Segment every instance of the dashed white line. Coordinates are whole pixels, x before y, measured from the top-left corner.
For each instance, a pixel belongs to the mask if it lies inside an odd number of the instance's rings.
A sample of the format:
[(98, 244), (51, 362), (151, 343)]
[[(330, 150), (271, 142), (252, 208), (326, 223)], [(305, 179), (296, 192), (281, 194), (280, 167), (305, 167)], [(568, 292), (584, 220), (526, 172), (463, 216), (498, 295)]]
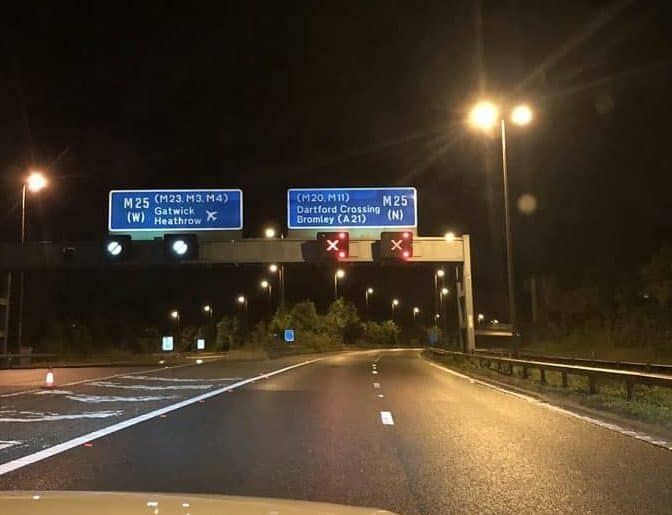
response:
[(376, 382), (375, 383), (374, 381), (373, 386), (375, 389), (379, 389), (380, 387), (380, 383)]
[(374, 370), (373, 369), (372, 374), (377, 375), (378, 373), (378, 371)]
[(526, 401), (537, 406), (545, 408), (551, 411), (575, 418), (596, 426), (636, 439), (667, 450), (672, 450), (672, 443), (652, 436), (642, 432), (627, 429), (615, 424), (589, 416), (580, 414), (521, 393), (515, 392), (481, 380), (476, 379), (448, 368), (443, 367), (429, 361), (425, 361), (430, 365), (443, 371), (463, 379), (469, 380), (469, 382), (481, 385), (507, 395), (515, 397)]
[(378, 394), (377, 397), (380, 398), (384, 398), (384, 394)]
[[(0, 476), (23, 467), (43, 460), (84, 444), (165, 414), (243, 386), (252, 382), (261, 376), (255, 376), (196, 396), (120, 422), (104, 428), (80, 436), (34, 453), (0, 465)], [(293, 369), (314, 363), (327, 358), (316, 358), (285, 367), (263, 375), (268, 377), (283, 373)]]
[(380, 412), (381, 422), (385, 425), (394, 425), (394, 420), (391, 412), (389, 411), (382, 411)]

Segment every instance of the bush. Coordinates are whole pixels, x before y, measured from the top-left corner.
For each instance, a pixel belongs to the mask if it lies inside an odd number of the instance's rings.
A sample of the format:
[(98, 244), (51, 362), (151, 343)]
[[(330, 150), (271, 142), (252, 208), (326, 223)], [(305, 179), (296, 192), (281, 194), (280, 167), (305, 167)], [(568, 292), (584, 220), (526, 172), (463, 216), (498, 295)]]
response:
[(369, 321), (363, 324), (363, 337), (367, 344), (381, 346), (395, 345), (399, 330), (398, 326), (393, 321), (390, 320), (380, 323), (373, 321)]

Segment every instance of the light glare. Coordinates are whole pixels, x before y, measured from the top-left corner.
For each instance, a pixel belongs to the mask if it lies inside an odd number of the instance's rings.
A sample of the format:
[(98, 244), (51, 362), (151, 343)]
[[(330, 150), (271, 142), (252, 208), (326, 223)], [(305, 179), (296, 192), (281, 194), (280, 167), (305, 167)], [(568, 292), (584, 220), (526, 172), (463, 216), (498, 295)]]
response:
[(512, 110), (511, 115), (511, 121), (515, 124), (521, 126), (527, 125), (531, 122), (533, 117), (533, 113), (531, 109), (528, 105), (523, 104), (517, 106)]
[(487, 130), (493, 128), (499, 119), (499, 111), (496, 105), (489, 101), (480, 101), (472, 109), (469, 116), (469, 121), (472, 126), (483, 130)]
[(40, 172), (31, 172), (26, 180), (26, 185), (29, 191), (33, 192), (37, 192), (47, 186), (48, 182), (45, 176)]

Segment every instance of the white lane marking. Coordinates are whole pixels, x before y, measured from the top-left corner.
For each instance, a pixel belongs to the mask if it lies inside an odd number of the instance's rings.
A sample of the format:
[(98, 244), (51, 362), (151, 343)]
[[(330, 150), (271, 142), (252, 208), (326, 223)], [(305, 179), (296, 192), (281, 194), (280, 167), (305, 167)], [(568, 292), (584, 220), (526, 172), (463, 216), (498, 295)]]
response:
[(130, 379), (141, 380), (154, 381), (177, 382), (218, 382), (235, 381), (242, 380), (242, 377), (220, 378), (207, 379), (191, 378), (175, 378), (155, 376), (133, 375), (125, 375), (123, 376), (119, 376), (118, 379)]
[(589, 416), (577, 413), (524, 394), (512, 391), (487, 382), (466, 375), (425, 360), (426, 363), (438, 369), (474, 383), (481, 385), (507, 395), (515, 397), (551, 411), (584, 421), (585, 422), (623, 435), (632, 438), (672, 451), (672, 442), (662, 440), (642, 432), (627, 429), (617, 424), (612, 423)]
[(0, 450), (6, 449), (17, 445), (20, 445), (24, 442), (18, 441), (0, 441)]
[[(119, 373), (107, 376), (90, 378), (59, 384), (59, 386), (72, 386), (100, 380), (102, 381), (117, 378), (121, 376), (127, 376), (137, 374), (134, 372), (126, 372), (122, 373)], [(191, 366), (196, 366), (192, 363), (187, 363), (185, 364), (177, 365), (169, 367), (170, 366), (165, 366), (148, 370), (144, 369), (137, 372), (138, 374), (162, 371), (168, 369), (176, 369)], [(6, 398), (32, 393), (39, 392), (40, 388), (31, 388), (31, 389), (8, 393), (0, 395), (0, 398)], [(54, 368), (55, 375), (58, 375), (59, 368)]]
[(76, 394), (74, 395), (66, 395), (67, 399), (79, 402), (90, 403), (126, 402), (150, 402), (162, 400), (170, 400), (180, 398), (176, 395), (162, 396), (137, 396), (133, 397), (117, 396), (102, 396), (96, 395)]
[(377, 375), (378, 373), (378, 371), (374, 370), (373, 369), (372, 374)]
[(92, 419), (113, 417), (123, 414), (123, 410), (113, 410), (67, 414), (33, 412), (9, 410), (0, 411), (0, 422), (26, 423), (31, 422), (56, 421), (61, 420)]
[[(34, 453), (0, 465), (0, 476), (26, 466), (48, 458), (84, 444), (165, 414), (243, 386), (257, 380), (261, 376), (255, 376), (217, 389), (216, 389), (156, 410), (137, 416), (80, 436)], [(283, 373), (293, 369), (314, 363), (329, 358), (325, 357), (305, 361), (276, 370), (264, 375), (268, 377)]]
[(384, 425), (394, 425), (394, 420), (390, 411), (381, 411), (380, 414), (381, 420)]
[(143, 390), (159, 391), (170, 390), (205, 390), (211, 388), (216, 385), (208, 384), (204, 385), (200, 384), (176, 385), (157, 385), (135, 384), (122, 384), (106, 381), (95, 381), (87, 384), (92, 386), (101, 387), (122, 389)]
[(41, 390), (34, 392), (34, 395), (68, 395), (74, 393), (68, 390), (52, 390), (46, 389), (48, 390)]
[(384, 398), (384, 394), (378, 394), (378, 396), (377, 394), (378, 398)]
[(375, 383), (374, 381), (373, 386), (375, 389), (379, 389), (380, 387), (380, 383), (376, 382)]

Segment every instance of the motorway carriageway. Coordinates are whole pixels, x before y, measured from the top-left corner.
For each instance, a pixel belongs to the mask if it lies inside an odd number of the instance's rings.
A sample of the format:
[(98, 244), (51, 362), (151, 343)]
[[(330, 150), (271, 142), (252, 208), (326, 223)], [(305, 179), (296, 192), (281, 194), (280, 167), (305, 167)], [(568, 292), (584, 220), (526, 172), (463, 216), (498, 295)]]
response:
[(363, 351), (327, 355), (301, 356), (254, 362), (217, 362), (122, 375), (47, 391), (32, 392), (0, 399), (0, 489), (49, 490), (93, 490), (179, 492), (275, 497), (378, 507), (405, 514), (486, 513), (669, 513), (672, 500), (672, 454), (666, 442), (638, 439), (641, 435), (564, 411), (519, 394), (513, 394), (457, 374), (421, 357), (419, 350)]

